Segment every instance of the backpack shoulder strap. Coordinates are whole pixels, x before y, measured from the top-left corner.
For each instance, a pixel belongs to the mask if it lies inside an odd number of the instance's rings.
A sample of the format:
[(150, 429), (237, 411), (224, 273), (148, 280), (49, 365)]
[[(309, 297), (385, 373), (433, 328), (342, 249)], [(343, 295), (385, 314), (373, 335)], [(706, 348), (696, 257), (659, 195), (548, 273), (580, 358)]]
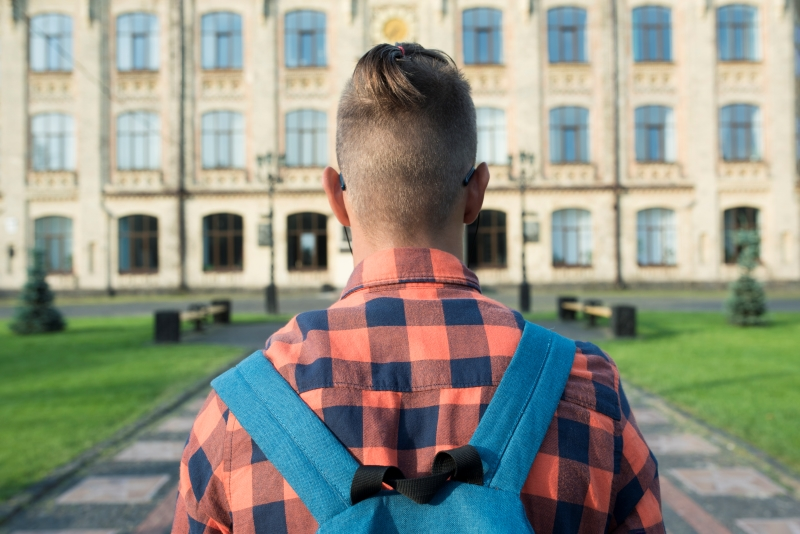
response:
[(236, 366), (212, 381), (211, 385), (269, 460), (287, 481), (320, 524), (350, 506), (350, 487), (358, 462), (313, 411), (297, 394), (261, 352), (257, 351)]
[(495, 393), (470, 442), (479, 452), (484, 464), (484, 485), (516, 493), (521, 491), (540, 446), (549, 427), (566, 384), (573, 361), (576, 348), (574, 342), (534, 324), (526, 322), (518, 347)]

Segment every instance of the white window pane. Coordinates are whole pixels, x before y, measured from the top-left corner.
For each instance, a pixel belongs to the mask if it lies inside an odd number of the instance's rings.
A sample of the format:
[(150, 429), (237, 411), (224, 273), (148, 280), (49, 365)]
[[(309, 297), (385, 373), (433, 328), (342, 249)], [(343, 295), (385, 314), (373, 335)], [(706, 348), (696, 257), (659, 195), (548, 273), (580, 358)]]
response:
[(215, 166), (216, 156), (214, 148), (214, 135), (210, 132), (204, 131), (202, 135), (202, 162), (203, 168), (214, 168)]
[(245, 168), (245, 138), (243, 132), (238, 132), (233, 135), (233, 159), (232, 166), (236, 168)]

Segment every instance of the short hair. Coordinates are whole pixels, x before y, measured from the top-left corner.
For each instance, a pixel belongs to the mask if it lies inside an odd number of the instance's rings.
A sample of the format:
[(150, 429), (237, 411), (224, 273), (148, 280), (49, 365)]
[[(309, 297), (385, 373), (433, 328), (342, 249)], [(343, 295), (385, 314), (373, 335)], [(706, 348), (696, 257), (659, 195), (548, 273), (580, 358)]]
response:
[(375, 46), (359, 60), (340, 100), (338, 111), (336, 145), (337, 157), (352, 208), (367, 231), (409, 237), (421, 231), (432, 231), (450, 218), (456, 201), (464, 194), (463, 179), (475, 162), (477, 146), (476, 116), (468, 82), (448, 55), (438, 50), (429, 50), (416, 43), (402, 43), (395, 46), (384, 44)]

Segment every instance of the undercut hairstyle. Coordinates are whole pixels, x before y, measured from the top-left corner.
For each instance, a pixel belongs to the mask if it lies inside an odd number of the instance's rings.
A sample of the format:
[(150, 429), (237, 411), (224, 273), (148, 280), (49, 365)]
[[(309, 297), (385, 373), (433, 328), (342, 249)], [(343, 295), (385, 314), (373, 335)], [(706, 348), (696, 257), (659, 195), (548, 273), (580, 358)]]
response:
[(468, 82), (448, 55), (440, 51), (426, 49), (419, 44), (402, 43), (395, 46), (383, 44), (374, 47), (359, 60), (341, 98), (338, 109), (336, 147), (338, 161), (352, 208), (367, 232), (373, 235), (385, 234), (410, 238), (419, 233), (434, 231), (452, 217), (455, 205), (464, 194), (463, 179), (475, 162), (477, 146), (476, 116)]

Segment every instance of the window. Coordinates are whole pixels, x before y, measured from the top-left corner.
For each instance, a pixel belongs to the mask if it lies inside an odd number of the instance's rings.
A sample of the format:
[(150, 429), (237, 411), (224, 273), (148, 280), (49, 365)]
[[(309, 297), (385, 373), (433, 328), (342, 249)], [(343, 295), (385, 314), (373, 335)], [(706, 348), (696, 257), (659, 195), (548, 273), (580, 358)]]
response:
[(501, 211), (491, 210), (482, 210), (478, 219), (467, 227), (467, 242), (468, 266), (473, 267), (507, 267), (507, 246), (506, 213)]
[(588, 120), (588, 110), (580, 107), (561, 107), (550, 110), (550, 158), (552, 163), (589, 163)]
[(286, 66), (290, 68), (301, 67), (322, 67), (326, 65), (326, 52), (325, 48), (326, 34), (326, 15), (321, 12), (306, 10), (287, 12), (285, 19), (285, 58)]
[(327, 165), (327, 116), (325, 112), (310, 110), (299, 110), (287, 113), (286, 118), (286, 165), (292, 167), (322, 167)]
[(215, 111), (206, 113), (202, 117), (202, 165), (204, 169), (235, 168), (244, 168), (245, 151), (244, 128), (244, 119), (240, 113), (227, 111)]
[(30, 19), (30, 66), (33, 71), (41, 72), (46, 71), (57, 71), (70, 72), (73, 66), (72, 53), (72, 19), (68, 16), (57, 14), (43, 14), (35, 16)]
[(117, 67), (119, 71), (157, 71), (159, 67), (159, 35), (158, 20), (156, 16), (148, 13), (131, 13), (122, 15), (117, 18)]
[(241, 18), (238, 14), (227, 12), (215, 12), (203, 16), (201, 25), (202, 37), (202, 68), (206, 70), (221, 69), (242, 69), (242, 29)]
[(73, 119), (68, 115), (56, 113), (36, 114), (32, 119), (32, 167), (34, 171), (67, 171), (74, 170), (75, 166)]
[(149, 112), (138, 111), (121, 114), (117, 120), (117, 169), (122, 170), (153, 170), (160, 168), (160, 120), (157, 114)]
[(586, 10), (572, 7), (561, 7), (548, 10), (547, 18), (548, 28), (548, 55), (550, 63), (583, 63), (587, 61), (586, 40)]
[(718, 56), (721, 61), (754, 61), (759, 59), (758, 26), (758, 12), (756, 7), (741, 5), (727, 5), (719, 8), (717, 14), (718, 48)]
[(327, 218), (324, 214), (310, 213), (301, 213), (288, 216), (287, 224), (288, 270), (318, 270), (327, 268)]
[(502, 12), (496, 9), (486, 8), (467, 9), (463, 13), (463, 36), (464, 64), (502, 64)]
[(633, 9), (632, 13), (633, 25), (633, 46), (634, 62), (667, 62), (672, 60), (671, 51), (671, 12), (669, 8), (653, 6), (646, 6)]
[(676, 241), (675, 212), (669, 209), (654, 208), (637, 212), (637, 258), (639, 266), (671, 266), (676, 265)]
[(589, 211), (580, 209), (566, 209), (553, 212), (552, 217), (552, 257), (553, 267), (592, 266), (592, 242), (591, 215)]
[(119, 219), (119, 263), (118, 267), (120, 273), (153, 273), (158, 271), (158, 219), (154, 217), (145, 215), (132, 215)]
[(724, 223), (724, 262), (727, 264), (736, 264), (742, 248), (736, 244), (736, 232), (740, 230), (755, 230), (760, 231), (760, 214), (758, 208), (746, 207), (738, 207), (725, 210), (723, 215)]
[(36, 219), (34, 227), (35, 248), (44, 253), (45, 270), (49, 273), (72, 273), (72, 220), (68, 218), (55, 216)]
[(720, 136), (722, 156), (725, 161), (759, 161), (762, 155), (761, 144), (760, 112), (758, 107), (745, 104), (734, 104), (722, 108), (720, 112)]
[(635, 121), (636, 125), (635, 142), (636, 160), (640, 162), (675, 162), (675, 131), (673, 109), (662, 106), (644, 106), (635, 109)]
[(507, 164), (508, 152), (507, 148), (505, 112), (501, 109), (489, 108), (476, 108), (478, 142), (477, 155), (477, 162), (485, 162), (488, 164), (503, 165)]
[(243, 220), (241, 216), (228, 213), (211, 214), (203, 218), (203, 271), (220, 271), (241, 270), (243, 266)]

